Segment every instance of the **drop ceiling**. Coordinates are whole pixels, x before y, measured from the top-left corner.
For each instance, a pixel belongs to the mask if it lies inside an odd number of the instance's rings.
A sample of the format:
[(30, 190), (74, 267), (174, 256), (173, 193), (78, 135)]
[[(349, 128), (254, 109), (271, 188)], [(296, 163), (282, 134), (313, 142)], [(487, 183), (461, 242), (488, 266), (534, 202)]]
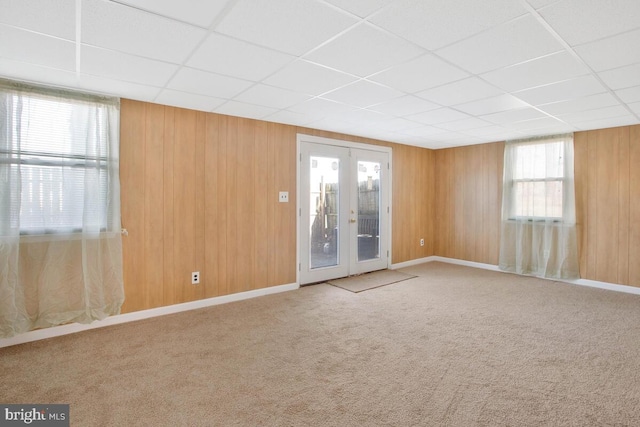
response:
[(0, 0), (0, 73), (2, 77), (194, 109), (332, 131), (430, 148), (440, 148), (640, 123), (640, 2), (634, 0), (119, 0)]

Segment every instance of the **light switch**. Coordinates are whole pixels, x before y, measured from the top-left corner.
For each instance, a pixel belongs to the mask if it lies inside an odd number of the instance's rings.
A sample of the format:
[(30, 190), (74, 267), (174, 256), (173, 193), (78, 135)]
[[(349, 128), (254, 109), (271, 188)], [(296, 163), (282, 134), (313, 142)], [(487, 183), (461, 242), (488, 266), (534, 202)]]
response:
[(282, 191), (280, 192), (279, 193), (279, 202), (284, 203), (288, 202), (288, 192), (286, 191)]

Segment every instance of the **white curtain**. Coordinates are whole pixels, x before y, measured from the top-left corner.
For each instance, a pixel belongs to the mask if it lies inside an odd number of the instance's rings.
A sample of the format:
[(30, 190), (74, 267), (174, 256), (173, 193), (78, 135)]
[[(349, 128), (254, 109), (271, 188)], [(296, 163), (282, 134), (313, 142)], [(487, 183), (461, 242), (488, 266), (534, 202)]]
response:
[(542, 277), (562, 279), (579, 279), (578, 253), (576, 225), (574, 179), (573, 134), (509, 142), (505, 146), (501, 237), (499, 267), (506, 271)]
[(118, 313), (124, 300), (120, 214), (119, 158), (119, 100), (36, 88), (1, 80), (0, 85), (0, 337), (8, 337), (34, 329), (74, 322), (86, 323)]

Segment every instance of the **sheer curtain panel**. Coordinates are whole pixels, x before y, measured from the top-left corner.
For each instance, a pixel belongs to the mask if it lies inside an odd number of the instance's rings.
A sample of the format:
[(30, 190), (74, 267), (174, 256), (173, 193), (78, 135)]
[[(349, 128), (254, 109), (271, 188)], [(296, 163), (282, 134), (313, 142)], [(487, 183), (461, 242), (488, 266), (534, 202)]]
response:
[(0, 80), (0, 337), (8, 337), (34, 329), (74, 322), (86, 323), (118, 313), (124, 300), (122, 272), (122, 251), (120, 215), (119, 156), (119, 100), (29, 86)]
[(505, 143), (501, 237), (499, 267), (506, 271), (543, 277), (563, 279), (578, 279), (579, 275), (575, 206), (573, 143), (573, 135), (565, 135), (509, 142)]

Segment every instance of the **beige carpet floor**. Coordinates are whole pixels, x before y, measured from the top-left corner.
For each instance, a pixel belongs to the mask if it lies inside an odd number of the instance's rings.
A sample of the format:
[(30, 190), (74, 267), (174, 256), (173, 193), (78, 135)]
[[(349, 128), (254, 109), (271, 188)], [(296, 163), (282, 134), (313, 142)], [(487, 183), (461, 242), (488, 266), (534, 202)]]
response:
[(413, 278), (414, 276), (395, 270), (381, 270), (373, 272), (339, 279), (331, 280), (327, 282), (332, 285), (356, 293), (361, 292), (396, 283)]
[(640, 426), (640, 297), (632, 295), (438, 263), (429, 263), (402, 270), (417, 277), (396, 286), (386, 286), (356, 294), (324, 284), (280, 294), (80, 333), (0, 350), (0, 403), (70, 403), (72, 426), (577, 426)]

